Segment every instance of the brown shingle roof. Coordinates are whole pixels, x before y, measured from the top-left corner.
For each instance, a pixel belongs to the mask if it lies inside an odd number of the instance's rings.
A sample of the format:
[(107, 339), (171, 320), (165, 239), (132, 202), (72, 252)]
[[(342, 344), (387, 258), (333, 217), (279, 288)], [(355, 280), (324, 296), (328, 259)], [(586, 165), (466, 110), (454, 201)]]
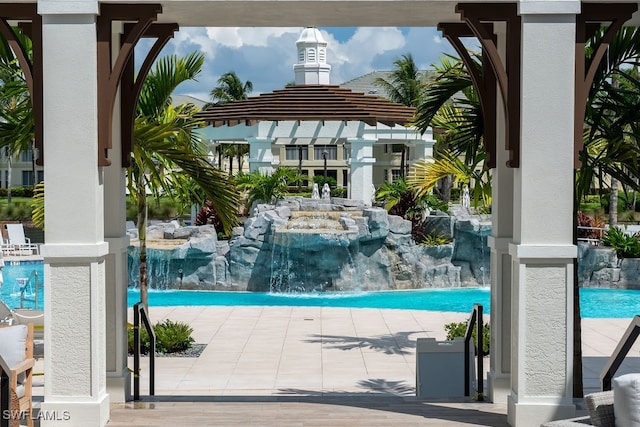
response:
[(203, 120), (215, 127), (225, 125), (233, 126), (239, 124), (253, 125), (260, 121), (300, 121), (311, 120), (344, 121), (361, 121), (373, 126), (377, 123), (382, 123), (389, 126), (400, 125), (406, 125), (413, 116), (415, 109), (383, 99), (376, 98), (333, 85), (300, 85), (285, 88), (240, 101), (214, 106), (197, 114), (196, 118)]

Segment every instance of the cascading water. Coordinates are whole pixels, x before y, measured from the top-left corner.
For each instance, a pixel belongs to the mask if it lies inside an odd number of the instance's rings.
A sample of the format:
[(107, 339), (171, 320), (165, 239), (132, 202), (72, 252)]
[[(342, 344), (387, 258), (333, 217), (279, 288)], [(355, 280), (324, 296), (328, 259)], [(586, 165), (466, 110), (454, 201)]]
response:
[(294, 212), (286, 225), (275, 230), (273, 240), (270, 286), (270, 291), (279, 293), (340, 290), (343, 283), (359, 283), (357, 266), (353, 259), (352, 249), (353, 236), (358, 233), (351, 230), (345, 230), (339, 219), (343, 213), (337, 212)]
[[(171, 251), (154, 249), (147, 248), (147, 281), (151, 288), (161, 290), (176, 288), (175, 284), (176, 280), (175, 274), (169, 274), (175, 270), (173, 264), (179, 261), (173, 258)], [(128, 270), (128, 286), (138, 288), (140, 283), (139, 266), (139, 247), (130, 246), (128, 250), (132, 252), (128, 258), (129, 263)]]

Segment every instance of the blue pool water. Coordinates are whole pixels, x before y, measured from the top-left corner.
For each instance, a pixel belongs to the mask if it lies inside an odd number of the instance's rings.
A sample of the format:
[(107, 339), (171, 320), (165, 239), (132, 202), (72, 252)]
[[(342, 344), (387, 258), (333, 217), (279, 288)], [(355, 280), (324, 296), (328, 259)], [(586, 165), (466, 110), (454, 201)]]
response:
[[(3, 284), (0, 288), (0, 299), (7, 304), (10, 308), (20, 307), (20, 281), (28, 280), (24, 294), (25, 298), (34, 300), (36, 292), (35, 286), (36, 280), (35, 275), (37, 275), (38, 289), (38, 309), (44, 308), (43, 302), (44, 298), (43, 283), (43, 263), (39, 261), (21, 261), (19, 262), (6, 262), (2, 271), (3, 279)], [(23, 307), (30, 308), (34, 308), (34, 302), (25, 302)]]
[[(333, 293), (301, 294), (278, 294), (239, 292), (197, 291), (149, 291), (149, 305), (154, 306), (237, 305), (304, 306), (409, 309), (470, 313), (475, 302), (483, 305), (485, 312), (489, 312), (489, 289), (467, 288), (454, 289), (432, 289), (374, 292), (355, 294)], [(580, 295), (581, 313), (583, 318), (630, 318), (640, 313), (640, 290), (581, 289)], [(34, 270), (39, 276), (39, 307), (43, 307), (43, 263), (22, 263), (15, 265), (6, 265), (3, 272), (4, 284), (0, 289), (0, 298), (11, 307), (19, 307), (19, 293), (18, 278), (28, 278)], [(139, 291), (131, 288), (128, 292), (129, 307), (139, 300)], [(29, 288), (29, 295), (34, 296), (34, 288)]]
[[(356, 294), (330, 293), (306, 294), (271, 294), (267, 293), (198, 291), (149, 291), (149, 306), (241, 305), (302, 306), (408, 309), (470, 313), (474, 303), (482, 304), (485, 313), (489, 313), (490, 301), (490, 293), (488, 289), (470, 288), (456, 288), (452, 289), (431, 289), (372, 292)], [(582, 318), (630, 318), (640, 313), (640, 290), (581, 289), (580, 295), (581, 307)], [(138, 290), (129, 289), (128, 298), (130, 306), (139, 300)]]

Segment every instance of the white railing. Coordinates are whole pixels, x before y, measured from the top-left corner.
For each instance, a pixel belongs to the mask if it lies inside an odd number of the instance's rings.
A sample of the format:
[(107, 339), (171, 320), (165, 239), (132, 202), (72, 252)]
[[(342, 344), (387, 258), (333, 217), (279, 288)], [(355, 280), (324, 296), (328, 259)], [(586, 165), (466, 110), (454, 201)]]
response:
[(578, 237), (577, 240), (579, 242), (586, 242), (595, 246), (597, 246), (601, 243), (604, 233), (608, 228), (595, 227), (581, 226), (577, 226), (578, 230), (587, 230), (589, 236), (598, 236), (596, 237)]

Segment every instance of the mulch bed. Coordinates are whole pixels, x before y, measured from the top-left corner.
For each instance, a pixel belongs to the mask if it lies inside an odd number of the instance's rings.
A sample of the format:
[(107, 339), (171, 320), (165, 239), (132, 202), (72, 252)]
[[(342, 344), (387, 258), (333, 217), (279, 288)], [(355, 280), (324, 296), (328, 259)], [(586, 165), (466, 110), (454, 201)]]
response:
[[(200, 356), (200, 355), (204, 350), (208, 344), (192, 344), (192, 347), (182, 352), (166, 353), (160, 353), (156, 352), (156, 357), (192, 357), (196, 358)], [(141, 356), (148, 356), (148, 354), (144, 354)], [(131, 353), (129, 356), (133, 356)]]

